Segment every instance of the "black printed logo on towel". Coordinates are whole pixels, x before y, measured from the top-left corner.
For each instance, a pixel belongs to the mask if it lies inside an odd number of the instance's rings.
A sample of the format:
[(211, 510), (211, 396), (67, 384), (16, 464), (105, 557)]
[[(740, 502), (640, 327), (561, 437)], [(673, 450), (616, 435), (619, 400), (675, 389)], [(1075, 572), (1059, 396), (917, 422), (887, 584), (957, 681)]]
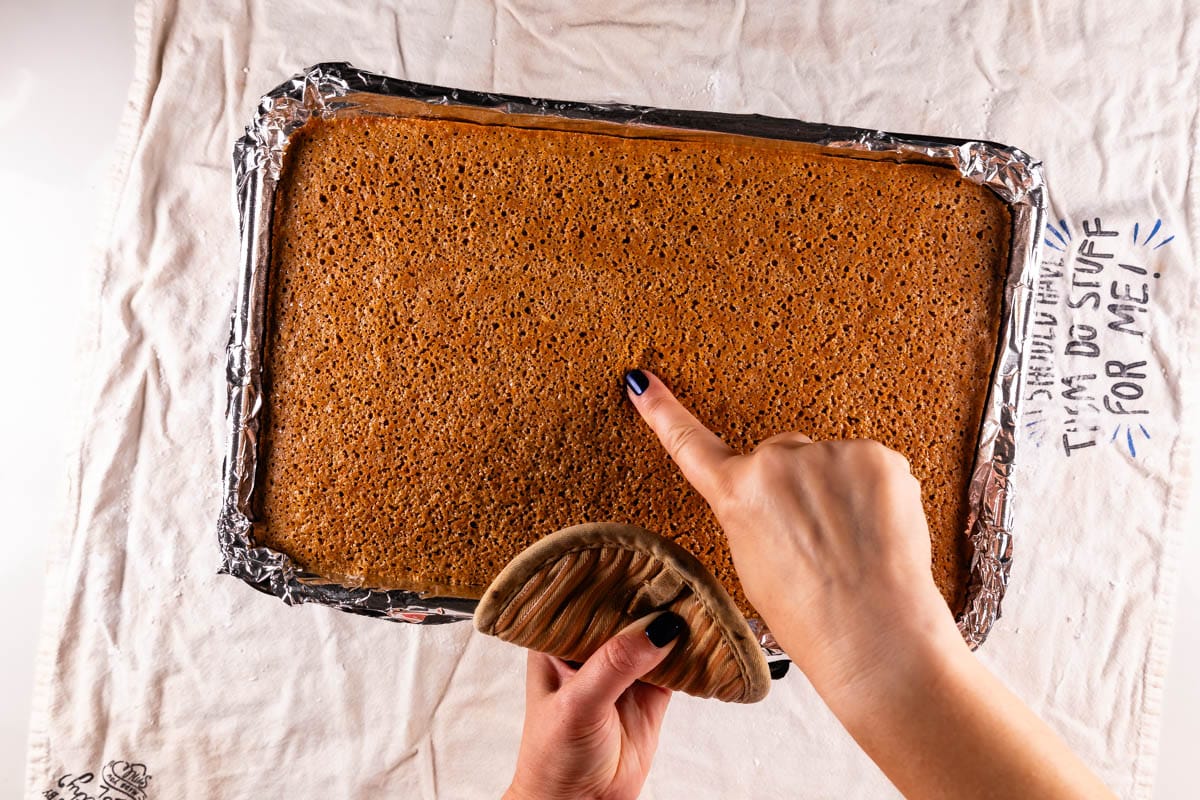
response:
[(1168, 291), (1169, 265), (1174, 258), (1174, 235), (1163, 219), (1116, 221), (1091, 215), (1074, 220), (1054, 213), (1044, 232), (1042, 265), (1032, 308), (1029, 365), (1023, 390), (1024, 412), (1020, 437), (1039, 448), (1053, 448), (1060, 456), (1073, 457), (1102, 451), (1115, 452), (1134, 461), (1152, 449), (1155, 437), (1172, 433), (1155, 427), (1154, 405), (1164, 398), (1163, 369), (1159, 363), (1154, 339), (1156, 299)]
[(92, 771), (78, 774), (68, 773), (59, 778), (54, 787), (42, 793), (44, 800), (149, 800), (150, 796), (147, 791), (151, 778), (144, 764), (118, 760), (105, 764), (98, 777)]

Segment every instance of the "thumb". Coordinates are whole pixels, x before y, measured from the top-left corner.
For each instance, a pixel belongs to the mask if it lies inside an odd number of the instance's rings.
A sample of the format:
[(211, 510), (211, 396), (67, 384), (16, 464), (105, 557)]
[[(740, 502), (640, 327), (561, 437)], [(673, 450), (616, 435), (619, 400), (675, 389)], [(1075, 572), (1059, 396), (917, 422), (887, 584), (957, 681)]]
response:
[(644, 618), (628, 626), (592, 654), (562, 691), (567, 701), (580, 717), (606, 712), (629, 687), (660, 664), (666, 657), (674, 644), (686, 630), (686, 623), (677, 613), (667, 611), (650, 618)]

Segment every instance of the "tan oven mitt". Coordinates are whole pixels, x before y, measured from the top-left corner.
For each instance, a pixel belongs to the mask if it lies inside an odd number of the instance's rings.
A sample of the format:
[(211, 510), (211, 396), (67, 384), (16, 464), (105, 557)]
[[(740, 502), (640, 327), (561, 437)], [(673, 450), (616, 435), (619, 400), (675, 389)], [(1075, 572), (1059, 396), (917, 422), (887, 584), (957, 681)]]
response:
[(655, 611), (671, 610), (686, 620), (687, 631), (662, 663), (642, 680), (700, 697), (714, 697), (727, 702), (756, 703), (768, 694), (771, 677), (767, 662), (751, 630), (725, 589), (695, 557), (674, 543), (639, 527), (610, 523), (586, 523), (551, 534), (519, 554), (489, 585), (473, 616), (478, 630), (512, 643), (572, 661), (584, 661), (609, 638), (634, 621)]

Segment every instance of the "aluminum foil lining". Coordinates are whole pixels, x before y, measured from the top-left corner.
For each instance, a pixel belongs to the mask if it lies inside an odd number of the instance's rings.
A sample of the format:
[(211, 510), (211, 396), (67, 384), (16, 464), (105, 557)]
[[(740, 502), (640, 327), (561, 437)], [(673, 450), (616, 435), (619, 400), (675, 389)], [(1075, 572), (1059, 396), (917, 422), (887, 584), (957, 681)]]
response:
[[(223, 504), (217, 527), (223, 571), (289, 604), (312, 602), (364, 615), (425, 624), (471, 619), (476, 600), (338, 584), (298, 568), (288, 556), (253, 543), (252, 509), (263, 398), (263, 351), (274, 195), (288, 138), (311, 118), (374, 115), (419, 116), (565, 130), (617, 132), (624, 136), (713, 141), (732, 136), (808, 143), (828, 155), (952, 166), (965, 178), (994, 190), (1010, 207), (1012, 214), (1010, 257), (994, 371), (970, 482), (969, 538), (973, 547), (966, 605), (957, 622), (964, 639), (973, 649), (982, 643), (999, 615), (1008, 580), (1012, 551), (1012, 503), (1017, 431), (1028, 342), (1030, 307), (1038, 270), (1045, 202), (1041, 165), (1018, 149), (988, 142), (917, 136), (759, 116), (556, 101), (459, 90), (409, 82), (359, 70), (347, 63), (318, 63), (264, 95), (252, 120), (234, 147), (235, 194), (241, 242), (237, 289), (227, 356), (229, 440), (223, 467)], [(750, 621), (769, 657), (783, 656), (771, 633), (759, 620)]]

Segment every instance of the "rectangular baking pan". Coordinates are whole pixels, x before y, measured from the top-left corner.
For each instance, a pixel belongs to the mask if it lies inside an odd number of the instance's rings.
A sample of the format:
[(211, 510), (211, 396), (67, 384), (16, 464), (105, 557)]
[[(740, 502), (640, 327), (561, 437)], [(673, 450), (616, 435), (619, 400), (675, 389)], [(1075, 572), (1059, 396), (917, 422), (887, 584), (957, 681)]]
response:
[[(968, 530), (972, 551), (966, 601), (957, 621), (963, 637), (973, 648), (982, 643), (1000, 613), (1012, 558), (1013, 472), (1017, 463), (1016, 436), (1028, 347), (1029, 315), (1039, 262), (1046, 201), (1040, 164), (1018, 149), (989, 142), (902, 134), (760, 116), (536, 99), (468, 91), (409, 82), (359, 70), (346, 63), (322, 63), (310, 67), (266, 94), (234, 150), (234, 184), (241, 243), (235, 303), (227, 352), (228, 444), (223, 466), (222, 507), (218, 522), (218, 540), (223, 559), (221, 570), (289, 603), (312, 602), (366, 615), (427, 625), (470, 619), (476, 600), (430, 596), (403, 590), (345, 586), (299, 569), (286, 555), (255, 544), (251, 531), (263, 395), (263, 351), (266, 323), (266, 295), (275, 193), (289, 137), (311, 119), (369, 115), (438, 118), (479, 123), (689, 140), (747, 137), (807, 143), (828, 156), (933, 164), (954, 168), (966, 179), (990, 188), (1009, 206), (1012, 220), (1009, 259), (992, 379), (981, 425), (970, 482)], [(750, 621), (768, 653), (779, 654), (771, 633), (755, 620)]]

